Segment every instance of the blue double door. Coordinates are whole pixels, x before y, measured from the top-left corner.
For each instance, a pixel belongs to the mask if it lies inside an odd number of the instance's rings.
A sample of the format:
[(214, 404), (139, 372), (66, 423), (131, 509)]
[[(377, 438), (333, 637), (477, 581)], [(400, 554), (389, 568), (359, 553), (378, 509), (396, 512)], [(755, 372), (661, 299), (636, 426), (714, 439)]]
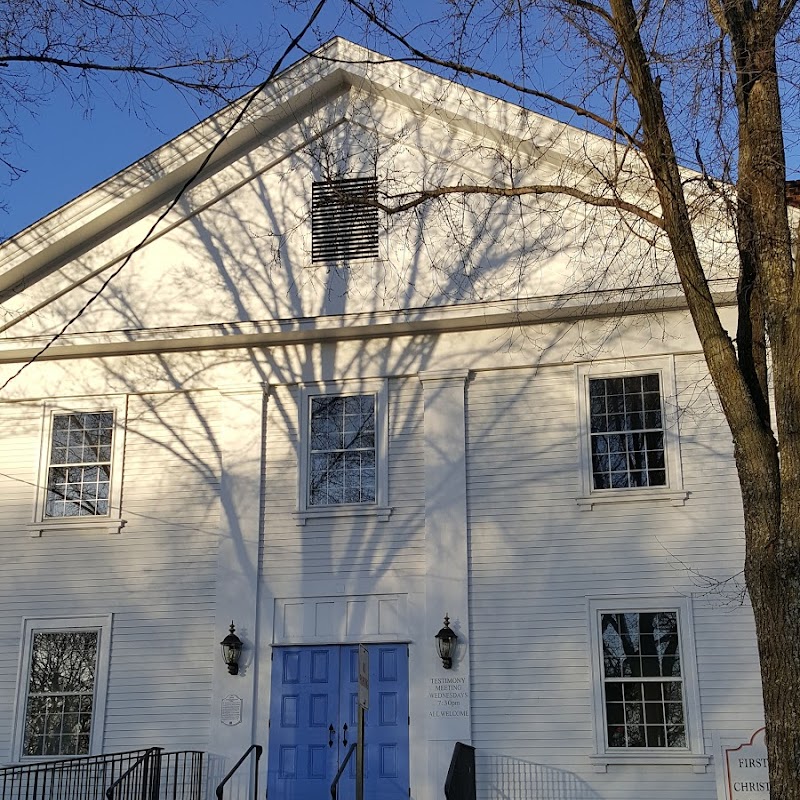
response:
[[(268, 800), (325, 800), (330, 797), (330, 786), (357, 735), (358, 705), (358, 646), (342, 646), (276, 648), (273, 655), (268, 760)], [(408, 701), (408, 645), (369, 645), (370, 665), (370, 701), (365, 723), (365, 800), (409, 800)], [(355, 800), (356, 760), (354, 751), (339, 781), (338, 800)]]

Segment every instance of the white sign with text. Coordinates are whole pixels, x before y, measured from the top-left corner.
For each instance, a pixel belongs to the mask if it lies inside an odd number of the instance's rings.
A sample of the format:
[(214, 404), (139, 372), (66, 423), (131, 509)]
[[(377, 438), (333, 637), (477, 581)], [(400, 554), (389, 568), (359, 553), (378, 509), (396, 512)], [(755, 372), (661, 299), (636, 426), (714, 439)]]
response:
[(770, 794), (767, 753), (764, 728), (760, 728), (753, 733), (746, 742), (734, 743), (720, 743), (722, 762), (724, 800), (769, 800)]

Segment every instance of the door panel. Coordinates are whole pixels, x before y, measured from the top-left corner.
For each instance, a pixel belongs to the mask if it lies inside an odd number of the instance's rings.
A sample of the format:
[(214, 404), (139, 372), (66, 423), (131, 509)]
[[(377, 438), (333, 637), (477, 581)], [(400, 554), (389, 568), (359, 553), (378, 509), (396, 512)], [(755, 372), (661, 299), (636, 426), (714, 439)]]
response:
[[(365, 716), (365, 799), (398, 800), (408, 797), (409, 777), (408, 748), (408, 697), (407, 650), (405, 645), (373, 645), (368, 647), (370, 658), (370, 706)], [(358, 647), (344, 647), (342, 670), (342, 712), (352, 730), (357, 730), (358, 708)], [(342, 779), (343, 791), (339, 796), (344, 800), (354, 799), (356, 766), (354, 756)]]
[[(358, 646), (335, 646), (327, 648), (276, 648), (273, 666), (268, 782), (270, 800), (314, 800), (328, 796), (329, 787), (349, 747), (357, 738), (358, 704)], [(406, 645), (372, 645), (368, 647), (370, 655), (370, 706), (365, 718), (365, 800), (406, 800), (409, 790), (408, 726), (408, 662)], [(339, 785), (339, 800), (354, 800), (356, 761), (354, 752)], [(328, 746), (330, 725), (334, 725), (333, 747)], [(343, 741), (343, 725), (347, 723), (347, 746)], [(319, 793), (322, 786), (326, 794)]]
[(270, 718), (270, 749), (268, 767), (268, 788), (270, 796), (287, 800), (303, 800), (310, 797), (325, 797), (324, 792), (331, 782), (328, 776), (338, 768), (336, 748), (329, 746), (329, 726), (335, 722), (338, 715), (339, 695), (339, 658), (335, 648), (276, 648), (273, 664), (273, 677)]

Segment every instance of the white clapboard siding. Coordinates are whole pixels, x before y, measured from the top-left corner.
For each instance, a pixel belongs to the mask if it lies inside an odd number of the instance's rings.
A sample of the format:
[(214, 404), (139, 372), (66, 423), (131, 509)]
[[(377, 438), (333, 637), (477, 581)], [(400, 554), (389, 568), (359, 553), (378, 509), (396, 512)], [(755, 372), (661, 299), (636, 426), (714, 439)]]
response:
[[(123, 492), (123, 515), (129, 520), (122, 536), (136, 542), (141, 548), (143, 591), (115, 616), (112, 664), (107, 703), (106, 747), (115, 749), (156, 744), (177, 749), (207, 748), (211, 674), (218, 647), (214, 637), (215, 571), (219, 517), (218, 488), (220, 469), (218, 396), (214, 391), (130, 397)], [(149, 662), (141, 656), (153, 639), (156, 652), (164, 655)], [(134, 683), (122, 672), (129, 663), (135, 678)]]
[(297, 452), (298, 432), (297, 392), (294, 388), (277, 387), (271, 392), (268, 407), (264, 503), (264, 535), (262, 549), (263, 579), (269, 581), (308, 578), (367, 579), (375, 582), (388, 575), (421, 575), (424, 570), (424, 507), (422, 419), (422, 390), (418, 378), (390, 379), (388, 388), (389, 444), (389, 504), (394, 510), (388, 522), (380, 522), (370, 517), (310, 518), (305, 525), (298, 525), (293, 515), (297, 507), (298, 479)]
[[(40, 443), (40, 407), (34, 405), (23, 415), (19, 406), (0, 404), (0, 472), (13, 477), (2, 478), (3, 513), (0, 529), (4, 556), (0, 565), (0, 676), (1, 716), (12, 720), (22, 616), (73, 617), (113, 613), (113, 625), (103, 749), (109, 751), (156, 745), (178, 748), (207, 748), (212, 663), (219, 649), (213, 635), (218, 507), (219, 458), (217, 393), (130, 395), (123, 469), (122, 516), (128, 522), (118, 536), (90, 528), (74, 531), (46, 531), (41, 538), (31, 538), (25, 526), (33, 517), (33, 488)], [(7, 760), (11, 751), (10, 724), (0, 728), (0, 759)]]
[(684, 486), (691, 496), (683, 507), (648, 501), (597, 506), (591, 511), (581, 511), (574, 500), (581, 495), (575, 367), (570, 365), (477, 373), (468, 385), (468, 469), (473, 737), (477, 749), (480, 797), (569, 797), (637, 800), (641, 797), (690, 800), (714, 800), (716, 793), (714, 771), (696, 775), (689, 766), (611, 766), (606, 774), (594, 772), (588, 756), (595, 750), (587, 605), (588, 598), (640, 596), (692, 597), (706, 753), (713, 753), (712, 730), (734, 726), (733, 709), (746, 716), (737, 727), (756, 727), (759, 717), (757, 662), (749, 610), (733, 603), (725, 606), (706, 593), (742, 567), (742, 516), (729, 435), (711, 395), (702, 362), (694, 355), (676, 359)]
[(0, 718), (8, 721), (0, 727), (0, 763), (7, 761), (10, 755), (12, 726), (20, 645), (21, 614), (29, 612), (27, 601), (18, 599), (30, 584), (40, 595), (44, 590), (40, 576), (41, 560), (28, 572), (22, 572), (21, 567), (28, 562), (28, 552), (32, 541), (25, 527), (33, 518), (35, 484), (37, 480), (37, 465), (41, 424), (41, 407), (36, 404), (0, 404), (0, 499), (0, 544), (3, 548), (0, 563), (0, 695)]

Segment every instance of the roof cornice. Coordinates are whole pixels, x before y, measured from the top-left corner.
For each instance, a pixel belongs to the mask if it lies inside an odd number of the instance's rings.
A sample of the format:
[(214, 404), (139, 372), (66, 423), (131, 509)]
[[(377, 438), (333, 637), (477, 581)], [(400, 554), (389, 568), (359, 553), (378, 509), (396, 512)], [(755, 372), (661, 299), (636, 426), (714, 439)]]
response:
[[(569, 322), (586, 318), (619, 317), (686, 309), (686, 302), (679, 283), (642, 290), (613, 290), (481, 303), (262, 321), (236, 321), (214, 324), (64, 335), (38, 359), (43, 361), (174, 352), (280, 346), (337, 340), (418, 335)], [(50, 340), (47, 336), (0, 339), (0, 364), (27, 362)], [(714, 299), (718, 306), (736, 306), (735, 282), (719, 281), (714, 288)]]

